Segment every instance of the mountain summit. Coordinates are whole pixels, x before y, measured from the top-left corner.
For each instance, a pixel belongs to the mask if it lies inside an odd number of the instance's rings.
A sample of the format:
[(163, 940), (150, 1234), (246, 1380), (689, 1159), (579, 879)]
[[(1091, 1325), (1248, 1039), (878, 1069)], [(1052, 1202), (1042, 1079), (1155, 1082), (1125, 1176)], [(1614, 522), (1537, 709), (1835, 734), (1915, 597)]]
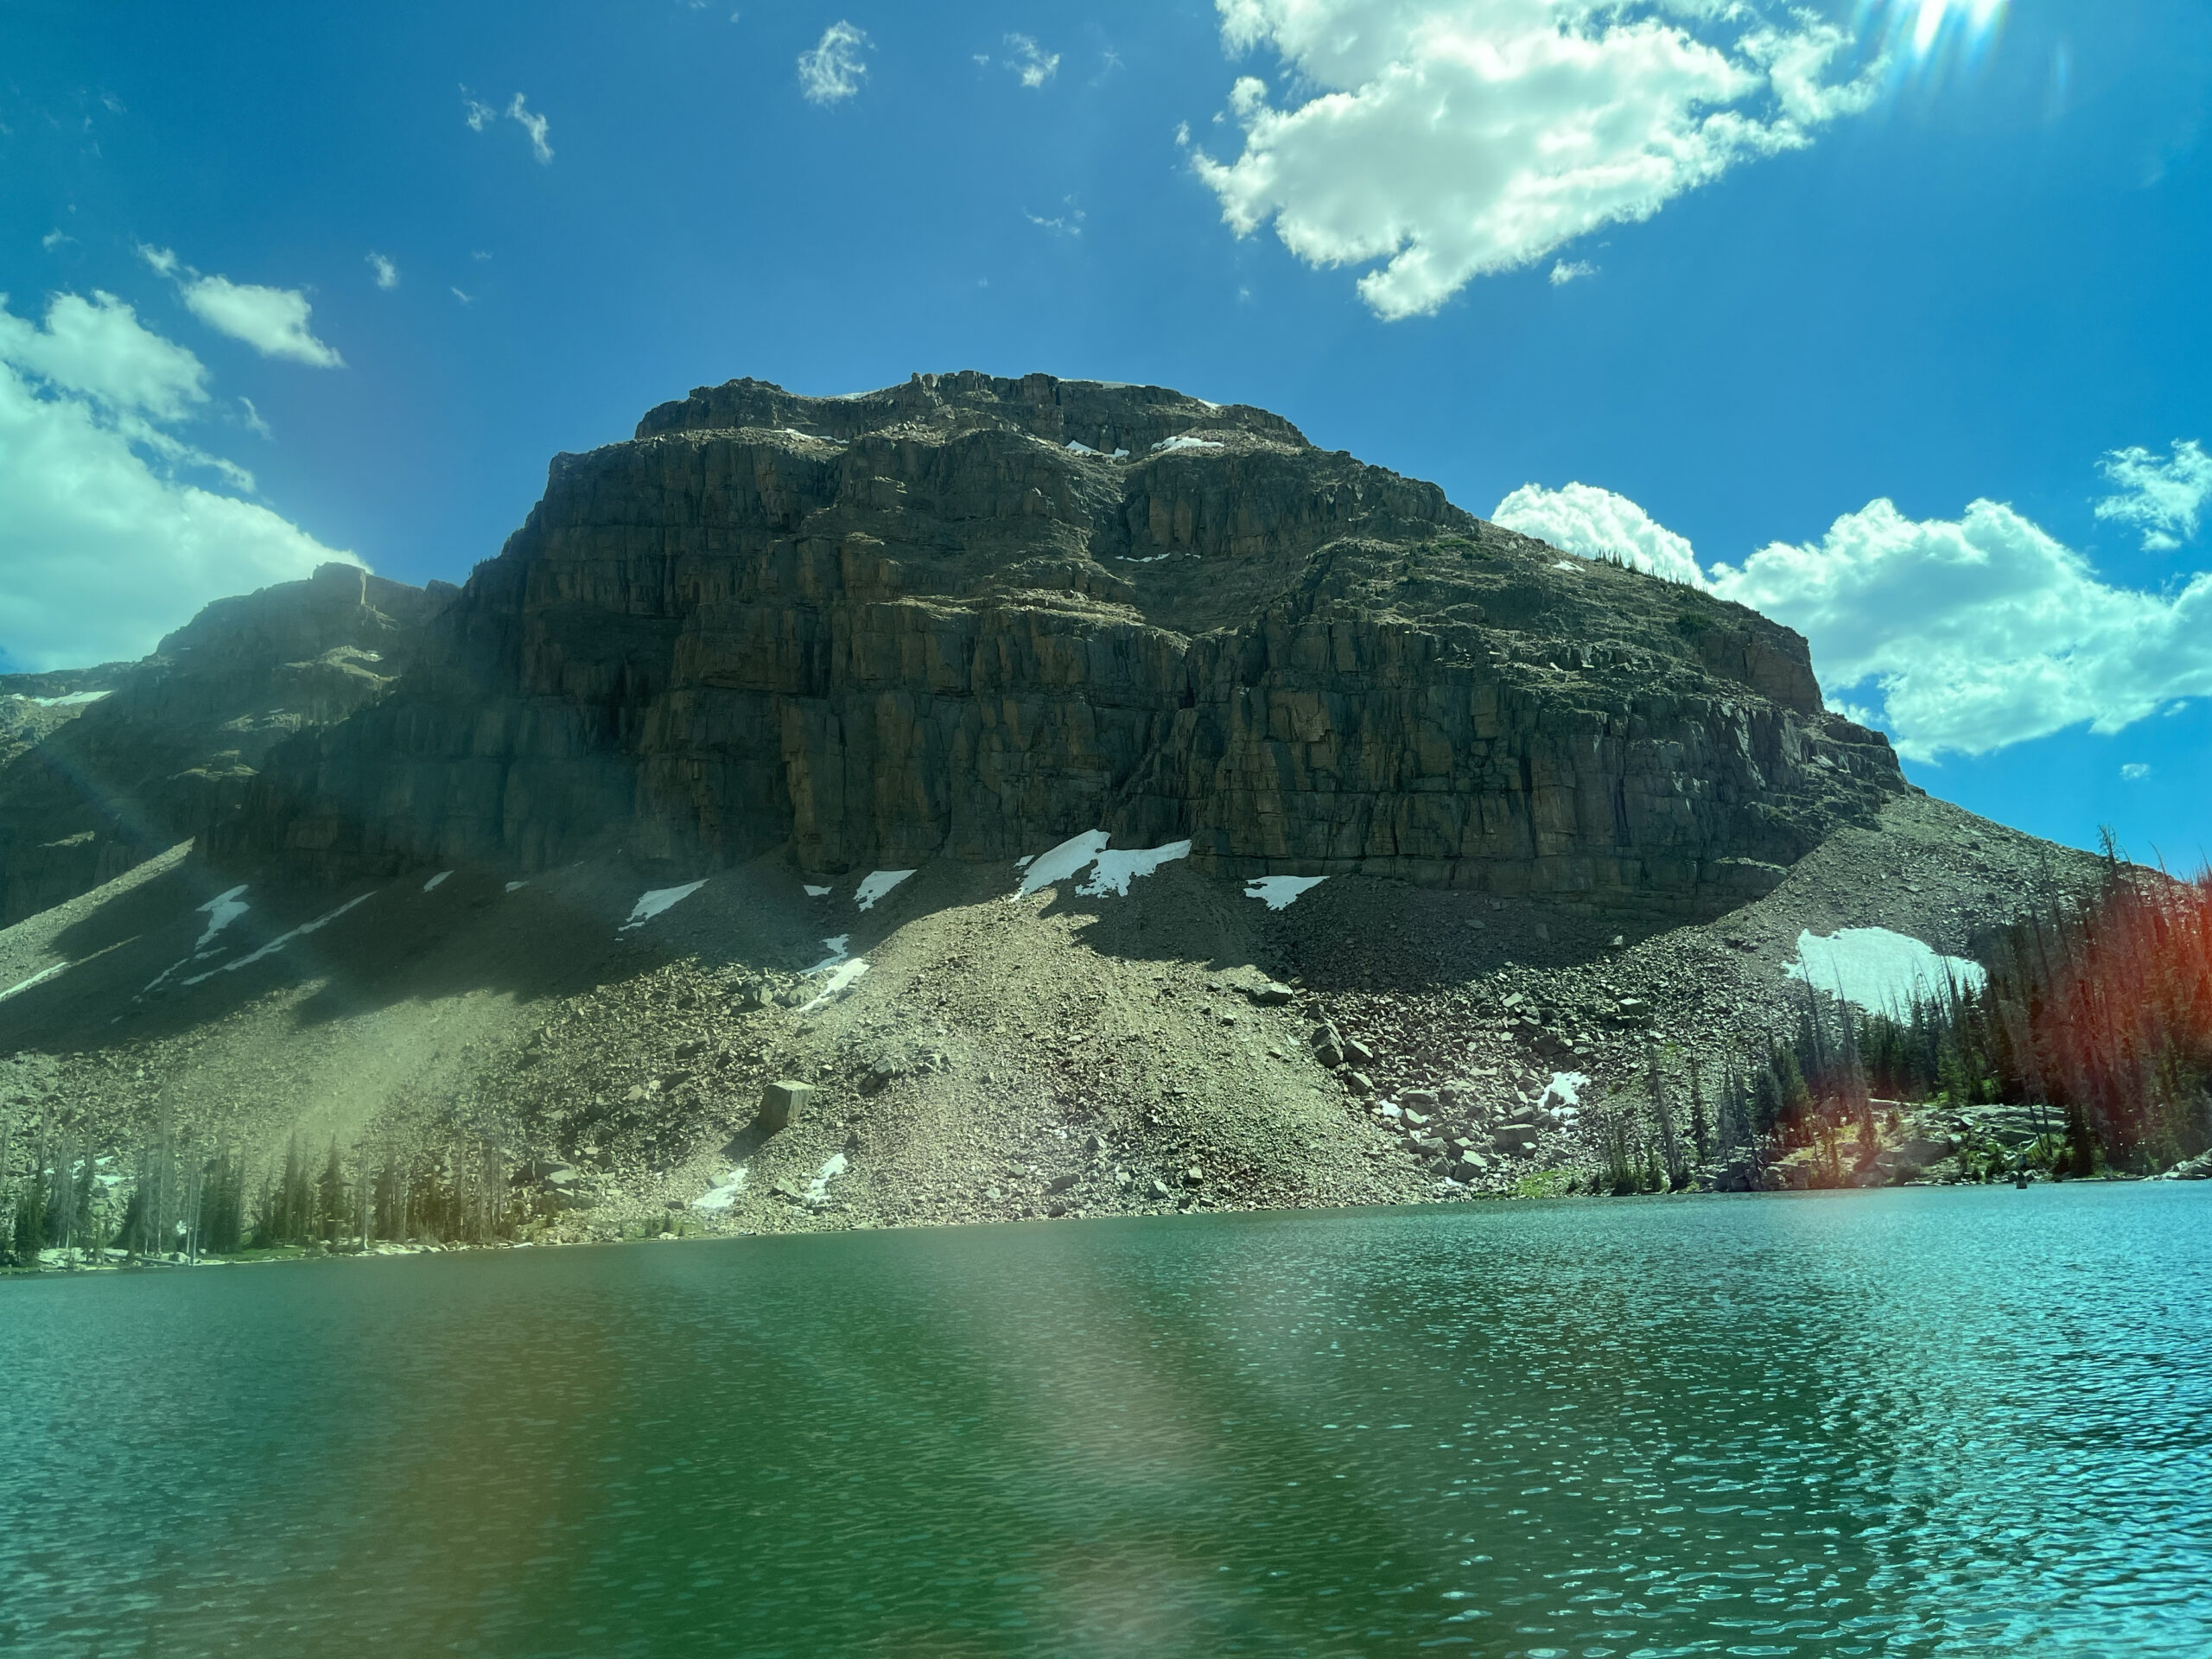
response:
[(524, 873), (612, 849), (676, 870), (724, 867), (785, 843), (809, 873), (1017, 857), (1090, 830), (1141, 846), (1188, 839), (1198, 868), (1226, 876), (1361, 874), (1600, 905), (1701, 912), (1765, 891), (1805, 851), (1906, 788), (1885, 739), (1823, 710), (1802, 639), (1746, 609), (1624, 569), (1574, 559), (1454, 508), (1437, 488), (1313, 446), (1281, 416), (1151, 387), (957, 372), (852, 397), (810, 398), (741, 379), (652, 410), (630, 442), (554, 461), (544, 499), (428, 629), (412, 670), (384, 697), (275, 749), (247, 804), (212, 840), (226, 861), (285, 858), (327, 880), (468, 860)]

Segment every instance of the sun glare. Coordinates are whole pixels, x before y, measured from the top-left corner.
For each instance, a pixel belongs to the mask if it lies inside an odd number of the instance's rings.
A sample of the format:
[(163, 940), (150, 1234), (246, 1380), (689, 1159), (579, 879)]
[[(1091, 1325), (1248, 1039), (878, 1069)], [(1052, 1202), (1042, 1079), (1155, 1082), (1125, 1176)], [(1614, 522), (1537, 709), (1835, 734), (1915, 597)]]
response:
[(1947, 35), (1955, 35), (1971, 47), (1986, 35), (2005, 7), (2005, 0), (1892, 0), (1891, 35), (1904, 36), (1913, 57), (1925, 60), (1943, 42)]

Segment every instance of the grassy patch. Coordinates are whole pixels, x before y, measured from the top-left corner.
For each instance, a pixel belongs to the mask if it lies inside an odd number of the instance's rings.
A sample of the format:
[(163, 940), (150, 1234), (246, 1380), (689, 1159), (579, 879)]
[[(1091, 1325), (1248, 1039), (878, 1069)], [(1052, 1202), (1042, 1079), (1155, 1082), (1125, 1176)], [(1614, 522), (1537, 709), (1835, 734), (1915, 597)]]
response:
[(1562, 1168), (1533, 1172), (1516, 1179), (1512, 1189), (1512, 1197), (1522, 1198), (1548, 1198), (1567, 1196), (1574, 1178), (1573, 1172)]

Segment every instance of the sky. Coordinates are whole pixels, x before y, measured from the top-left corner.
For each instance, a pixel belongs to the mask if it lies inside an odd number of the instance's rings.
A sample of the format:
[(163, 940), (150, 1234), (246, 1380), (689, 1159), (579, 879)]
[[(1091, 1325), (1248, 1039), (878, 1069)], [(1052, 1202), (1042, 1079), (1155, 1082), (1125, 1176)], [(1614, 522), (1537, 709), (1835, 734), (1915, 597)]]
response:
[(0, 665), (26, 671), (140, 656), (204, 602), (349, 557), (403, 581), (461, 580), (523, 521), (554, 454), (622, 440), (652, 404), (741, 374), (830, 394), (962, 367), (1154, 383), (1283, 413), (1316, 442), (1441, 485), (1457, 504), (1589, 556), (1617, 556), (1752, 605), (1805, 633), (1830, 705), (1890, 733), (1915, 783), (2005, 823), (2083, 846), (2108, 824), (2131, 855), (2193, 871), (2212, 848), (2212, 9), (2196, 0), (1176, 0), (1109, 14), (1068, 5), (650, 1), (289, 8), (15, 3), (0, 22)]

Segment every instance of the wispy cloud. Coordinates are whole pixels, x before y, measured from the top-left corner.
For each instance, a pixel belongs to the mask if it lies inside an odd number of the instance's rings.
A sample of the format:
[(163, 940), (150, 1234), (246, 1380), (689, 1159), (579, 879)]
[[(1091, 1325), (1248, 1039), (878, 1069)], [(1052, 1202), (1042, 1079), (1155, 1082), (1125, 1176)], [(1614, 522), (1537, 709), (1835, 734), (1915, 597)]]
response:
[(1064, 198), (1063, 213), (1047, 217), (1025, 212), (1024, 216), (1033, 225), (1056, 234), (1074, 238), (1080, 237), (1086, 213), (1077, 203), (1076, 197)]
[(62, 245), (73, 243), (77, 240), (57, 227), (46, 233), (41, 239), (41, 245), (43, 251), (51, 253)]
[(389, 290), (397, 287), (400, 280), (400, 274), (395, 263), (382, 253), (372, 251), (366, 257), (375, 284), (379, 289)]
[(2097, 503), (2094, 516), (2138, 526), (2143, 531), (2142, 546), (2149, 551), (2175, 551), (2197, 534), (2206, 505), (2212, 500), (2212, 457), (2195, 441), (2176, 441), (2164, 460), (2142, 448), (2133, 447), (2108, 454), (2100, 464), (2101, 472), (2120, 491)]
[(339, 352), (316, 338), (311, 329), (311, 305), (301, 291), (235, 282), (219, 275), (205, 275), (181, 264), (173, 251), (141, 245), (138, 253), (153, 270), (175, 282), (188, 308), (207, 326), (249, 345), (264, 355), (327, 369), (344, 365)]
[(1548, 278), (1553, 286), (1562, 286), (1576, 281), (1594, 276), (1599, 270), (1596, 265), (1584, 261), (1560, 261), (1554, 263)]
[(803, 96), (809, 101), (826, 107), (856, 95), (868, 70), (861, 54), (868, 43), (867, 35), (849, 22), (842, 19), (828, 27), (816, 47), (800, 54), (797, 61), (798, 81)]
[(482, 132), (498, 118), (499, 112), (493, 106), (475, 99), (464, 84), (461, 88), (465, 124), (474, 131)]
[(542, 165), (550, 164), (555, 156), (548, 139), (550, 123), (544, 115), (533, 113), (528, 110), (524, 94), (518, 91), (512, 99), (506, 111), (507, 116), (522, 126), (529, 136), (534, 157)]
[(1004, 37), (1007, 67), (1024, 87), (1039, 90), (1055, 76), (1061, 60), (1058, 54), (1045, 52), (1034, 38), (1026, 34), (1010, 33)]

